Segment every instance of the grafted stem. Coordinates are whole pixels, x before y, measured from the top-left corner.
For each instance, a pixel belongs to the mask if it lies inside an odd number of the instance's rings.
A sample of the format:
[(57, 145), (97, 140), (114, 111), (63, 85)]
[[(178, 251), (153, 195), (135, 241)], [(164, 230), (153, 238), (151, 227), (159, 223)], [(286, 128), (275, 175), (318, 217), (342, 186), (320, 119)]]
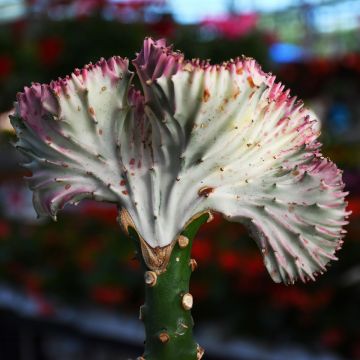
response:
[[(194, 341), (193, 330), (194, 323), (191, 315), (192, 297), (189, 291), (189, 283), (191, 274), (194, 269), (194, 261), (190, 258), (193, 239), (201, 225), (207, 221), (209, 214), (203, 214), (192, 222), (182, 233), (174, 247), (165, 272), (158, 274), (147, 267), (143, 259), (141, 259), (145, 282), (145, 303), (140, 309), (140, 317), (144, 322), (146, 334), (144, 355), (138, 359), (153, 360), (194, 360), (201, 359), (203, 352), (202, 348)], [(129, 233), (139, 248), (139, 242), (135, 231), (129, 227)]]

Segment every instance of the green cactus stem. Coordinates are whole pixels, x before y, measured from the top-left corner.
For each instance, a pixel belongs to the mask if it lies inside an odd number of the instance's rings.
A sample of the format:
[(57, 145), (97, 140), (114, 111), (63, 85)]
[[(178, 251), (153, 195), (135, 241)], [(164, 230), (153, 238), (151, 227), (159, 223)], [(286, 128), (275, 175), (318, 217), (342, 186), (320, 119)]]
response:
[(172, 251), (166, 270), (160, 274), (150, 270), (141, 256), (141, 251), (139, 247), (139, 238), (134, 228), (128, 227), (129, 234), (136, 244), (144, 273), (145, 287), (145, 304), (140, 307), (139, 318), (144, 322), (146, 333), (145, 348), (144, 355), (138, 359), (155, 360), (167, 360), (171, 359), (184, 360), (193, 360), (201, 359), (204, 351), (196, 342), (193, 336), (193, 329), (194, 323), (191, 315), (192, 297), (189, 291), (189, 285), (191, 274), (197, 264), (191, 257), (192, 242), (200, 226), (209, 219), (209, 214), (203, 214), (189, 224), (179, 237)]

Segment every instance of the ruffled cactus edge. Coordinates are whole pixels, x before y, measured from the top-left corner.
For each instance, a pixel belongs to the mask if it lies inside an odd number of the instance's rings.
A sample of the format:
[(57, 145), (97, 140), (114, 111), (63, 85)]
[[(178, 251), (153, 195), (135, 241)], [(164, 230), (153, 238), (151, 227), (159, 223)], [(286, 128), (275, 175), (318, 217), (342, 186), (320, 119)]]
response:
[(329, 260), (336, 259), (335, 252), (341, 246), (347, 217), (344, 187), (339, 169), (319, 152), (319, 121), (270, 74), (264, 73), (254, 59), (240, 58), (218, 65), (197, 60), (187, 61), (181, 53), (175, 52), (161, 40), (145, 39), (143, 48), (133, 62), (143, 87), (143, 94), (131, 85), (133, 73), (128, 70), (129, 60), (115, 57), (75, 70), (71, 75), (47, 85), (34, 84), (17, 95), (16, 113), (11, 120), (18, 137), (16, 147), (25, 153), (28, 160), (24, 165), (33, 173), (28, 180), (34, 195), (34, 205), (39, 215), (49, 214), (55, 218), (58, 210), (68, 203), (77, 203), (84, 198), (113, 202), (125, 211), (139, 234), (148, 267), (154, 270), (164, 270), (178, 236), (190, 220), (207, 211), (219, 212), (228, 220), (241, 222), (247, 226), (261, 250), (267, 270), (275, 281), (290, 283), (299, 278), (305, 281), (324, 271)]

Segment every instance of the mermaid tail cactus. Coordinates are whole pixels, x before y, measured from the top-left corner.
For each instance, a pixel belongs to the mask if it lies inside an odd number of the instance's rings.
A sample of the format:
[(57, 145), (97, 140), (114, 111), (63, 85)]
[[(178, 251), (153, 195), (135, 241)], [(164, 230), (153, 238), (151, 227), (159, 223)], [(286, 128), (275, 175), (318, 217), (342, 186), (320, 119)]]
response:
[(228, 220), (241, 222), (248, 228), (260, 249), (267, 269), (275, 282), (293, 283), (298, 278), (306, 282), (324, 271), (329, 260), (336, 259), (335, 251), (341, 247), (347, 216), (341, 173), (333, 163), (320, 154), (318, 120), (270, 74), (264, 73), (252, 58), (238, 58), (216, 66), (200, 60), (187, 61), (182, 54), (167, 47), (164, 40), (145, 39), (143, 47), (133, 63), (142, 85), (142, 94), (131, 85), (133, 74), (128, 68), (129, 60), (116, 57), (90, 64), (66, 77), (46, 85), (34, 84), (17, 95), (16, 114), (11, 119), (18, 137), (16, 147), (24, 153), (28, 161), (24, 164), (33, 174), (28, 180), (33, 193), (34, 207), (39, 215), (50, 215), (55, 219), (58, 210), (68, 203), (76, 204), (84, 198), (115, 203), (119, 208), (119, 223), (136, 242), (143, 265), (147, 299), (139, 314), (146, 327), (146, 345), (143, 360), (177, 359), (181, 360), (200, 359), (204, 351), (193, 340), (191, 310), (193, 300), (189, 291), (190, 274), (196, 267), (196, 261), (190, 258), (191, 244), (196, 231), (203, 222), (211, 220), (211, 212), (221, 213)]

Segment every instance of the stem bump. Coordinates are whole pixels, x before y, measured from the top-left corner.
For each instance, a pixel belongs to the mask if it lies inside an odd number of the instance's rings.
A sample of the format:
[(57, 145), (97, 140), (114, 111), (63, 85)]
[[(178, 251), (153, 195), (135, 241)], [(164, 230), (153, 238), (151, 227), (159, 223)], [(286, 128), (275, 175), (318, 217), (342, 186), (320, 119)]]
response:
[(193, 298), (191, 294), (189, 293), (187, 293), (183, 295), (182, 300), (182, 307), (186, 310), (190, 310), (192, 308), (193, 304)]
[(153, 271), (146, 271), (144, 275), (145, 282), (147, 286), (152, 287), (154, 287), (156, 285), (157, 281), (157, 274)]
[(170, 338), (169, 334), (165, 332), (161, 332), (159, 335), (159, 339), (161, 343), (165, 344), (166, 343), (170, 340)]
[(178, 238), (178, 243), (180, 248), (182, 249), (188, 246), (189, 242), (189, 238), (183, 235), (180, 235)]

